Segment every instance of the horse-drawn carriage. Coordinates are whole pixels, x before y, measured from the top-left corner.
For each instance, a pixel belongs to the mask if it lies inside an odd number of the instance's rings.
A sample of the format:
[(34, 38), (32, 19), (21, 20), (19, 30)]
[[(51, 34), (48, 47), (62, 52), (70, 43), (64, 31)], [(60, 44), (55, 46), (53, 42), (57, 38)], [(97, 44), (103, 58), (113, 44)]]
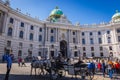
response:
[(51, 79), (55, 79), (63, 77), (67, 76), (66, 75), (67, 72), (68, 74), (69, 75), (73, 75), (77, 76), (75, 75), (85, 76), (85, 75), (90, 77), (91, 80), (92, 77), (91, 72), (90, 74), (87, 68), (87, 64), (82, 61), (78, 61), (77, 63), (69, 64), (68, 62), (59, 60), (60, 59), (55, 59), (53, 60), (40, 60), (34, 61), (31, 65), (31, 72), (32, 74), (32, 69), (35, 68), (35, 75), (36, 73), (36, 69), (37, 69), (42, 72), (39, 72), (40, 74), (43, 73), (42, 75), (49, 74), (49, 76)]

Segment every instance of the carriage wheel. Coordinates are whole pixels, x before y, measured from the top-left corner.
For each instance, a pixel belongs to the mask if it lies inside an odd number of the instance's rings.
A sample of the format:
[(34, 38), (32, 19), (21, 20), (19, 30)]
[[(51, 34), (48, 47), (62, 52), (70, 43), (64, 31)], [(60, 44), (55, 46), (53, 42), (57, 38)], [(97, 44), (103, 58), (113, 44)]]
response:
[(59, 75), (60, 73), (61, 77), (66, 75), (66, 72), (63, 70), (59, 70), (58, 73)]
[(93, 80), (94, 76), (94, 73), (92, 72), (87, 72), (86, 75), (87, 75), (87, 79), (89, 80)]

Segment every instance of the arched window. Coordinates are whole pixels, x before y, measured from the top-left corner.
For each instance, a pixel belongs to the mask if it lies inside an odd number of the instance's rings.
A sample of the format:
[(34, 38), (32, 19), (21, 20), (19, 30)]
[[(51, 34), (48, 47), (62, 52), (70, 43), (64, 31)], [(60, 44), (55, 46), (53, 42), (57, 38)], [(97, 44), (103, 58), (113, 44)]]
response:
[(33, 33), (30, 33), (29, 39), (32, 40), (33, 40)]
[(39, 35), (39, 42), (42, 41), (42, 35)]
[(20, 31), (19, 36), (19, 38), (23, 38), (24, 32), (22, 31)]
[(22, 56), (22, 51), (20, 49), (18, 52), (18, 56)]
[(11, 36), (12, 36), (12, 33), (13, 29), (12, 28), (8, 28), (8, 34), (6, 35)]

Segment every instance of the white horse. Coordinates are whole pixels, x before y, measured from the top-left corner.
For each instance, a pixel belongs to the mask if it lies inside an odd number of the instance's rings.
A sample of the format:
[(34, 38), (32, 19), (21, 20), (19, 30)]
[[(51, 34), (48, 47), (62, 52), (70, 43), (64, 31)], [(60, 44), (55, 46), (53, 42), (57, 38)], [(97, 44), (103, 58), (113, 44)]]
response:
[(35, 71), (35, 75), (36, 75), (36, 71), (38, 68), (38, 73), (41, 74), (45, 75), (43, 74), (45, 74), (45, 70), (49, 69), (51, 67), (51, 63), (50, 60), (37, 60), (31, 63), (31, 74), (32, 76), (32, 72), (33, 68)]

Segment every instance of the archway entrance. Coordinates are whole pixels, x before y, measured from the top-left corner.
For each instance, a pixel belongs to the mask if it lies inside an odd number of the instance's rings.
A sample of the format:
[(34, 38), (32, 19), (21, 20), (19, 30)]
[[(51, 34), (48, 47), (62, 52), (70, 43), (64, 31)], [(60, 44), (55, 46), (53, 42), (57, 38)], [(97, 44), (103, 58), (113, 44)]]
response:
[(65, 40), (61, 40), (63, 41), (60, 41), (60, 51), (63, 57), (66, 58), (67, 58), (67, 42)]

